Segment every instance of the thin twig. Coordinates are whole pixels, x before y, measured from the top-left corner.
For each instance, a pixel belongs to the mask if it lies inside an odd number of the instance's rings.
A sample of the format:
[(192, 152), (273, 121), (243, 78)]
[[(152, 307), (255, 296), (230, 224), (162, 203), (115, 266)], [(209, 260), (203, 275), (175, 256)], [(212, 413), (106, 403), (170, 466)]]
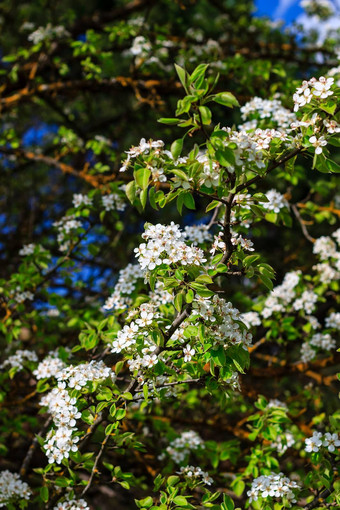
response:
[(104, 452), (106, 444), (111, 434), (107, 434), (104, 439), (101, 445), (101, 447), (95, 459), (95, 460), (91, 473), (90, 477), (87, 484), (84, 488), (81, 494), (81, 497), (83, 497), (89, 489), (91, 486), (94, 477), (97, 471), (97, 466), (99, 461), (101, 457)]
[(20, 476), (24, 477), (30, 464), (31, 460), (36, 449), (39, 443), (38, 438), (38, 437), (43, 435), (48, 428), (50, 424), (52, 421), (52, 417), (49, 417), (44, 423), (42, 428), (34, 439), (33, 439), (31, 444), (22, 463), (20, 470)]
[(220, 207), (218, 204), (214, 210), (214, 212), (207, 227), (208, 230), (215, 224), (217, 216), (218, 216), (219, 208)]
[(292, 210), (300, 225), (305, 238), (309, 241), (313, 243), (315, 242), (315, 239), (311, 237), (309, 233), (297, 207), (295, 204), (292, 204), (291, 206)]
[(326, 489), (321, 493), (311, 502), (303, 507), (304, 509), (305, 510), (310, 510), (319, 506), (322, 504), (323, 500), (327, 498), (332, 492), (332, 490), (330, 489)]

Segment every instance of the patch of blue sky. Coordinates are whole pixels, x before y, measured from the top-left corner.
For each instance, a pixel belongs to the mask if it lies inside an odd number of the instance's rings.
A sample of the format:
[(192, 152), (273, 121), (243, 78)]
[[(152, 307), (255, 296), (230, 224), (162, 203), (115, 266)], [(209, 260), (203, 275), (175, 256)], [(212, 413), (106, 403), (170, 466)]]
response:
[[(255, 0), (256, 12), (256, 16), (267, 16), (274, 21), (283, 21), (285, 27), (293, 26), (294, 24), (298, 27), (302, 27), (304, 32), (308, 33), (312, 31), (317, 34), (317, 44), (322, 44), (327, 37), (332, 37), (332, 33), (335, 33), (340, 30), (340, 0), (328, 0), (333, 7), (333, 14), (325, 19), (321, 19), (316, 15), (308, 15), (301, 6), (301, 0), (280, 0), (276, 1), (266, 0)], [(293, 30), (299, 40), (301, 33), (294, 28)]]
[(34, 125), (28, 127), (22, 136), (22, 146), (26, 148), (34, 145), (39, 146), (43, 145), (51, 135), (53, 135), (58, 132), (59, 126), (56, 124), (49, 124), (42, 121), (37, 121)]
[(284, 21), (285, 24), (290, 24), (297, 20), (297, 18), (304, 12), (300, 4), (300, 0), (280, 0), (276, 1), (268, 0), (256, 0), (255, 3), (257, 10), (255, 15), (262, 16), (267, 16), (275, 21), (280, 20)]

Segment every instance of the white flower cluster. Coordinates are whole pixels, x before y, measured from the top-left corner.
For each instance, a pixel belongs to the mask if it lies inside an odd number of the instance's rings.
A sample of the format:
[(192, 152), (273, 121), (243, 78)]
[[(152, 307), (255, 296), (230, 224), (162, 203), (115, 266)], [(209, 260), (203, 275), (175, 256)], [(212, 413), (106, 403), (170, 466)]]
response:
[(234, 151), (236, 165), (241, 167), (246, 164), (249, 166), (249, 163), (254, 163), (257, 168), (265, 168), (266, 165), (263, 159), (263, 155), (262, 151), (269, 149), (271, 143), (274, 139), (278, 139), (282, 141), (288, 140), (287, 134), (283, 131), (272, 129), (263, 129), (257, 128), (255, 131), (247, 132), (244, 128), (239, 131), (233, 131), (229, 128), (225, 128), (229, 135), (229, 141), (234, 143), (238, 146)]
[(45, 312), (48, 317), (58, 317), (60, 316), (60, 312), (58, 308), (50, 308)]
[(208, 229), (207, 225), (201, 224), (203, 225), (198, 225), (186, 226), (184, 229), (184, 235), (186, 240), (190, 242), (194, 245), (203, 244), (203, 243), (208, 241), (208, 242), (212, 240), (212, 236)]
[[(322, 236), (315, 241), (312, 252), (319, 256), (321, 263), (316, 264), (313, 268), (319, 273), (320, 281), (324, 283), (330, 283), (333, 281), (340, 279), (340, 251), (338, 248), (340, 245), (340, 228), (332, 234), (332, 237), (328, 236)], [(335, 238), (335, 241), (331, 238)]]
[(246, 350), (252, 341), (252, 335), (246, 329), (241, 327), (240, 324), (242, 317), (239, 311), (233, 307), (231, 303), (216, 295), (214, 295), (212, 299), (199, 296), (195, 296), (193, 303), (193, 314), (198, 314), (199, 318), (203, 319), (209, 327), (209, 333), (217, 343), (224, 345), (226, 347), (232, 344), (242, 344)]
[[(232, 235), (231, 241), (234, 246), (240, 245), (242, 249), (249, 251), (254, 251), (253, 242), (249, 239), (244, 238), (242, 235), (235, 232), (231, 229)], [(226, 252), (226, 245), (222, 238), (224, 233), (222, 231), (218, 233), (218, 234), (214, 236), (214, 240), (211, 246), (210, 253), (213, 255), (218, 251)]]
[(48, 407), (48, 411), (51, 415), (54, 423), (57, 428), (49, 431), (46, 437), (45, 448), (49, 463), (61, 463), (63, 459), (69, 457), (70, 451), (74, 452), (78, 450), (77, 443), (79, 440), (79, 436), (72, 436), (77, 429), (75, 428), (76, 422), (81, 416), (76, 405), (77, 399), (71, 398), (67, 390), (57, 387), (41, 398), (40, 405), (44, 407)]
[(55, 510), (91, 510), (84, 499), (75, 500), (77, 499), (69, 499), (62, 502), (60, 502), (52, 509)]
[(329, 452), (333, 452), (340, 447), (340, 441), (336, 432), (332, 434), (328, 432), (323, 435), (321, 432), (314, 431), (312, 436), (310, 438), (306, 438), (305, 443), (305, 451), (309, 452), (313, 452), (315, 453), (319, 451), (321, 447), (327, 448)]
[(195, 354), (196, 353), (195, 349), (190, 346), (190, 344), (187, 344), (183, 349), (184, 358), (184, 362), (190, 362), (192, 358)]
[(148, 225), (142, 236), (147, 242), (142, 244), (134, 250), (139, 260), (139, 264), (143, 270), (152, 270), (162, 264), (174, 264), (178, 263), (182, 265), (200, 265), (206, 262), (203, 251), (195, 246), (188, 246), (184, 241), (185, 237), (177, 224), (176, 226), (173, 221), (169, 226), (160, 224), (154, 225)]
[(82, 364), (75, 366), (71, 365), (64, 368), (56, 375), (58, 382), (58, 388), (74, 388), (78, 390), (85, 386), (88, 382), (92, 382), (100, 380), (104, 380), (110, 378), (114, 383), (116, 376), (110, 367), (106, 366), (103, 361), (96, 361), (92, 360), (91, 362)]
[(330, 334), (322, 334), (318, 333), (314, 335), (313, 335), (310, 341), (310, 345), (326, 350), (331, 350), (335, 348), (336, 346), (336, 342), (335, 340), (331, 338)]
[(7, 470), (3, 470), (5, 471), (0, 472), (0, 508), (4, 507), (8, 509), (7, 504), (11, 504), (18, 503), (22, 500), (29, 500), (31, 495), (31, 491), (27, 483), (22, 481), (17, 473), (12, 473)]
[(129, 264), (119, 272), (118, 279), (113, 292), (111, 296), (107, 299), (103, 307), (105, 310), (109, 310), (113, 308), (120, 309), (124, 309), (131, 305), (132, 301), (129, 296), (135, 289), (137, 280), (143, 277), (143, 273), (140, 268), (139, 264)]
[(316, 294), (311, 290), (305, 290), (298, 299), (297, 298), (293, 304), (293, 309), (297, 311), (302, 310), (307, 314), (311, 314), (314, 311), (315, 305), (318, 299), (318, 295)]
[[(313, 248), (313, 253), (319, 256), (321, 260), (327, 260), (333, 258), (340, 260), (340, 254), (338, 253), (336, 245), (332, 238), (328, 236), (323, 236), (316, 239)], [(338, 245), (340, 245), (340, 228), (331, 234), (336, 240)]]
[(72, 199), (73, 205), (76, 209), (77, 208), (83, 205), (88, 206), (92, 205), (92, 199), (86, 195), (80, 194), (74, 194)]
[(62, 218), (58, 221), (53, 223), (53, 226), (58, 229), (58, 235), (57, 239), (59, 246), (60, 251), (67, 251), (71, 244), (71, 240), (66, 238), (75, 230), (83, 226), (80, 220), (76, 220), (74, 216), (70, 215), (71, 216), (66, 216)]
[(25, 362), (28, 361), (37, 362), (38, 360), (36, 353), (34, 351), (26, 350), (17, 350), (14, 354), (8, 357), (0, 366), (0, 368), (5, 368), (8, 366), (12, 368), (16, 368), (21, 371), (24, 367)]
[(299, 489), (299, 485), (294, 481), (292, 481), (282, 473), (276, 474), (272, 473), (269, 475), (263, 475), (255, 479), (252, 483), (251, 489), (247, 493), (249, 498), (249, 502), (256, 501), (260, 498), (264, 499), (271, 497), (278, 499), (285, 498), (290, 503), (296, 503), (295, 494), (296, 489)]
[(314, 98), (324, 99), (328, 97), (334, 93), (331, 88), (334, 83), (334, 77), (326, 78), (321, 76), (318, 80), (314, 77), (307, 81), (305, 80), (303, 81), (301, 86), (297, 88), (296, 92), (293, 96), (294, 106), (294, 111), (297, 111), (308, 103)]
[[(125, 325), (117, 334), (117, 339), (113, 341), (112, 346), (112, 353), (119, 353), (123, 350), (127, 350), (130, 347), (135, 344), (139, 329), (138, 325), (133, 321), (129, 322), (131, 323)], [(146, 318), (149, 316), (146, 314)]]
[(295, 439), (292, 433), (288, 432), (285, 432), (281, 435), (277, 437), (275, 441), (271, 443), (271, 447), (275, 448), (277, 450), (279, 454), (282, 454), (286, 452), (286, 450), (295, 444)]
[[(141, 305), (136, 311), (132, 311), (135, 317), (136, 313), (139, 317), (124, 326), (117, 334), (117, 338), (112, 343), (112, 353), (119, 353), (123, 350), (133, 354), (133, 358), (128, 360), (128, 364), (130, 371), (134, 372), (136, 370), (151, 368), (158, 363), (158, 358), (156, 354), (153, 354), (157, 346), (151, 339), (147, 338), (148, 333), (153, 321), (160, 318), (155, 305), (151, 302)], [(137, 352), (137, 339), (139, 344), (139, 349)]]
[(260, 326), (261, 324), (261, 320), (259, 315), (257, 312), (249, 311), (251, 312), (242, 313), (240, 316), (241, 321), (246, 325), (248, 329), (255, 326)]
[(199, 435), (199, 434), (192, 430), (184, 432), (177, 438), (172, 441), (166, 449), (167, 452), (174, 462), (178, 464), (182, 463), (191, 451), (201, 449), (199, 448), (204, 448), (204, 442)]
[(240, 245), (242, 249), (249, 251), (254, 251), (253, 244), (253, 242), (249, 239), (244, 238), (241, 234), (236, 233), (232, 230), (232, 236), (231, 241), (234, 246)]
[(171, 71), (171, 67), (163, 63), (169, 60), (169, 49), (175, 44), (171, 41), (156, 38), (152, 45), (150, 41), (143, 36), (139, 35), (133, 39), (132, 46), (128, 50), (123, 53), (126, 55), (133, 55), (135, 58), (135, 65), (140, 66), (150, 65), (154, 64), (166, 71)]
[(241, 389), (240, 384), (240, 374), (237, 372), (232, 372), (231, 376), (230, 377), (226, 379), (226, 383), (228, 383), (234, 391), (235, 390), (239, 390)]
[(19, 255), (24, 256), (31, 255), (34, 253), (36, 245), (32, 243), (31, 244), (25, 245), (19, 250)]
[(140, 141), (139, 146), (136, 147), (132, 147), (126, 152), (128, 156), (124, 163), (120, 169), (120, 173), (126, 171), (129, 165), (131, 160), (136, 158), (142, 154), (149, 154), (153, 150), (155, 154), (159, 154), (162, 150), (164, 146), (164, 142), (161, 140), (155, 140), (157, 141), (150, 140), (147, 142), (143, 137)]
[(281, 285), (275, 287), (269, 296), (264, 303), (264, 307), (261, 313), (264, 318), (270, 317), (273, 313), (278, 312), (284, 312), (288, 304), (292, 302), (295, 297), (295, 293), (294, 289), (298, 284), (300, 280), (301, 272), (299, 271), (291, 271), (286, 274), (283, 281)]
[(135, 353), (136, 349), (136, 342), (138, 337), (142, 341), (143, 347), (141, 351), (144, 357), (137, 356), (137, 358), (128, 361), (129, 366), (132, 371), (138, 369), (142, 366), (149, 368), (158, 362), (156, 355), (150, 356), (150, 354), (158, 347), (145, 337), (148, 335), (148, 330), (154, 320), (159, 318), (159, 314), (156, 310), (156, 306), (152, 302), (144, 303), (136, 310), (131, 310), (131, 314), (128, 316), (133, 316), (135, 320), (132, 321), (124, 326), (117, 334), (117, 338), (112, 343), (112, 353), (118, 353), (124, 350), (130, 352)]
[(314, 359), (316, 355), (316, 351), (311, 347), (314, 347), (328, 351), (336, 348), (336, 341), (328, 334), (324, 334), (318, 333), (314, 334), (309, 342), (304, 342), (301, 347), (301, 361), (306, 363)]
[(321, 325), (315, 316), (310, 315), (306, 317), (305, 318), (311, 326), (312, 329), (315, 330), (320, 328), (321, 326)]
[(56, 377), (58, 373), (66, 367), (66, 364), (59, 358), (58, 354), (55, 350), (54, 352), (52, 352), (41, 361), (38, 366), (33, 372), (33, 374), (38, 380), (52, 377)]
[(136, 56), (138, 55), (142, 55), (147, 56), (151, 50), (152, 46), (150, 42), (143, 36), (138, 36), (134, 38), (131, 48), (129, 50), (132, 55)]
[(32, 301), (34, 298), (34, 294), (30, 291), (21, 291), (20, 287), (17, 287), (16, 292), (13, 297), (13, 298), (16, 302), (20, 304), (27, 300), (28, 300)]
[(213, 479), (209, 476), (209, 473), (202, 470), (201, 467), (189, 466), (187, 466), (183, 467), (183, 465), (177, 473), (184, 476), (189, 479), (195, 479), (202, 482), (207, 485), (211, 485), (213, 483)]
[(60, 25), (56, 26), (52, 26), (49, 22), (45, 27), (40, 27), (30, 34), (29, 33), (28, 40), (34, 43), (32, 44), (37, 44), (45, 40), (50, 40), (58, 38), (62, 38), (66, 37), (70, 35), (68, 31), (66, 30), (64, 26)]
[(104, 195), (102, 198), (102, 202), (103, 206), (106, 211), (116, 210), (122, 212), (126, 207), (126, 203), (118, 193), (109, 193), (111, 194)]
[[(335, 83), (338, 88), (340, 85), (340, 66), (338, 66), (330, 69), (328, 73), (328, 76), (333, 77), (331, 76), (335, 77), (336, 80)], [(338, 55), (338, 59), (339, 61), (339, 57)]]
[[(135, 65), (139, 67), (147, 65), (157, 65), (157, 67), (162, 69), (168, 73), (172, 71), (172, 67), (168, 64), (169, 60), (169, 48), (173, 47), (174, 43), (169, 40), (165, 40), (157, 36), (152, 42), (143, 36), (139, 35), (133, 39), (132, 45), (129, 49), (123, 52), (123, 54), (128, 56), (133, 55), (135, 58)], [(133, 23), (136, 27), (139, 22), (137, 18), (133, 20), (129, 20), (129, 23)], [(148, 25), (143, 21), (143, 27), (145, 30)]]
[(48, 253), (43, 247), (43, 246), (30, 243), (31, 244), (24, 245), (19, 251), (19, 255), (22, 256), (27, 256), (31, 255), (35, 252), (40, 253), (38, 254), (43, 254), (47, 255)]
[(326, 318), (325, 323), (326, 327), (338, 330), (340, 330), (340, 312), (333, 312)]
[(263, 202), (262, 205), (264, 208), (275, 213), (279, 213), (281, 209), (286, 207), (288, 209), (289, 205), (287, 201), (283, 195), (274, 189), (270, 189), (266, 194), (267, 199), (268, 197), (268, 202)]
[(77, 433), (76, 420), (80, 418), (81, 414), (76, 406), (77, 402), (76, 398), (70, 396), (68, 389), (73, 389), (81, 390), (88, 382), (101, 381), (110, 378), (114, 381), (116, 377), (110, 368), (105, 365), (102, 361), (98, 362), (93, 360), (89, 363), (86, 363), (76, 366), (71, 365), (63, 369), (55, 375), (58, 382), (58, 387), (53, 389), (41, 399), (40, 405), (48, 407), (48, 411), (51, 415), (54, 423), (57, 428), (50, 430), (46, 437), (45, 448), (49, 463), (56, 463), (60, 464), (64, 458), (68, 458), (70, 453), (78, 450), (77, 443), (79, 440), (79, 436), (73, 434)]
[[(218, 186), (219, 182), (220, 174), (220, 166), (217, 162), (210, 159), (208, 153), (200, 153), (197, 157), (197, 161), (203, 165), (203, 169), (200, 178), (200, 183), (210, 188), (214, 186)], [(231, 170), (234, 171), (234, 169)]]
[(270, 399), (267, 405), (267, 408), (282, 408), (286, 410), (288, 410), (287, 404), (283, 402), (278, 399)]
[(296, 117), (294, 113), (284, 107), (279, 99), (275, 99), (269, 100), (258, 97), (254, 97), (251, 101), (247, 102), (244, 106), (241, 107), (242, 119), (245, 120), (254, 115), (254, 114), (258, 115), (261, 119), (269, 119), (276, 123), (279, 127), (284, 128), (288, 128), (292, 122), (296, 121)]
[(339, 133), (340, 131), (340, 125), (334, 120), (325, 119), (324, 118), (323, 123), (326, 128), (328, 133), (331, 134)]

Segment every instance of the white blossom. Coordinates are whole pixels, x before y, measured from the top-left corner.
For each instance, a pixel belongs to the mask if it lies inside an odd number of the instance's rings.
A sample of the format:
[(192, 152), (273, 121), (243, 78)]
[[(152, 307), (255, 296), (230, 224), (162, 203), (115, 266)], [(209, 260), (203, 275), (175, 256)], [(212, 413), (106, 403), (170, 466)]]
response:
[(308, 452), (318, 452), (320, 448), (322, 445), (322, 434), (323, 433), (314, 431), (312, 436), (310, 438), (306, 438), (305, 443), (305, 450)]
[(295, 481), (292, 481), (282, 473), (276, 474), (272, 473), (269, 475), (262, 475), (253, 480), (251, 487), (247, 494), (249, 498), (249, 502), (256, 501), (260, 498), (267, 499), (265, 498), (272, 497), (279, 500), (283, 498), (287, 499), (289, 503), (296, 503), (295, 493), (299, 486)]
[(33, 362), (37, 362), (38, 358), (35, 352), (34, 351), (26, 350), (17, 350), (14, 354), (8, 357), (0, 366), (0, 368), (5, 368), (8, 366), (12, 368), (18, 368), (16, 369), (21, 370), (24, 368), (24, 364), (28, 361)]
[(31, 495), (31, 491), (27, 483), (21, 480), (19, 474), (5, 470), (0, 473), (0, 508), (8, 508), (6, 504), (10, 504), (18, 503), (22, 500), (29, 500)]

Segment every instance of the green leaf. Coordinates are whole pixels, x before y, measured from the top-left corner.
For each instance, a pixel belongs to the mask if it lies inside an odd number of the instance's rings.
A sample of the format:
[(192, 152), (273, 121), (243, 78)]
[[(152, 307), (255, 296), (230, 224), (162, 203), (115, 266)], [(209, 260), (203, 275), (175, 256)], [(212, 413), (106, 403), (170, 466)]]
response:
[(340, 165), (335, 162), (335, 161), (328, 159), (326, 159), (326, 165), (329, 170), (334, 173), (340, 173)]
[[(153, 502), (153, 501), (152, 497), (149, 496), (143, 499), (138, 501), (139, 505), (138, 506), (140, 505), (140, 507), (148, 508), (152, 506)], [(137, 499), (136, 502), (137, 504)]]
[(144, 210), (146, 205), (148, 194), (148, 189), (145, 189), (141, 192), (140, 197), (141, 204), (143, 208)]
[(199, 64), (190, 76), (189, 78), (189, 82), (192, 83), (205, 75), (206, 69), (210, 66), (207, 64)]
[(59, 487), (68, 487), (70, 484), (70, 480), (64, 477), (59, 476), (55, 479), (54, 483)]
[(182, 194), (183, 198), (184, 196), (184, 205), (189, 209), (195, 210), (195, 208), (196, 208), (194, 199), (191, 193), (189, 192), (187, 192)]
[(143, 386), (143, 393), (145, 401), (148, 401), (148, 386), (149, 385), (145, 384)]
[(234, 503), (231, 497), (225, 494), (223, 494), (223, 502), (221, 506), (222, 509), (225, 510), (233, 510), (234, 508)]
[(118, 375), (122, 369), (124, 365), (125, 361), (123, 360), (119, 361), (118, 361), (115, 366), (115, 374)]
[(124, 418), (126, 414), (126, 409), (124, 408), (119, 408), (121, 409), (117, 409), (116, 414), (115, 416), (117, 420), (120, 420)]
[(174, 504), (175, 504), (179, 506), (187, 506), (188, 503), (186, 497), (182, 496), (176, 496), (173, 500)]
[(224, 92), (216, 94), (213, 98), (213, 101), (227, 107), (233, 108), (235, 106), (240, 106), (239, 102), (233, 94), (229, 92)]
[(199, 106), (200, 117), (201, 117), (203, 125), (210, 125), (211, 123), (212, 116), (211, 112), (209, 108), (205, 106)]
[(181, 121), (180, 119), (174, 118), (161, 118), (157, 120), (159, 121), (157, 122), (169, 125), (176, 125), (180, 123)]
[(187, 292), (185, 297), (186, 303), (191, 303), (193, 301), (194, 297), (194, 293), (192, 289), (189, 289), (188, 292)]
[(180, 479), (179, 476), (173, 475), (171, 477), (170, 475), (168, 479), (167, 480), (167, 486), (168, 486), (172, 487), (178, 483)]
[(40, 496), (43, 502), (47, 502), (49, 498), (49, 491), (47, 486), (42, 486), (40, 490)]
[(181, 312), (182, 307), (183, 303), (183, 293), (179, 293), (175, 296), (174, 300), (174, 304), (175, 308), (178, 312)]
[(209, 204), (208, 205), (206, 208), (205, 212), (207, 212), (215, 208), (220, 205), (221, 202), (220, 202), (216, 200), (213, 201)]
[(174, 141), (171, 146), (171, 153), (174, 159), (176, 159), (180, 156), (183, 146), (183, 138), (182, 140), (181, 138)]
[(185, 69), (180, 66), (176, 64), (174, 64), (177, 74), (183, 86), (187, 93), (188, 93), (187, 85), (188, 81), (188, 74), (185, 70)]
[(260, 278), (262, 282), (269, 290), (273, 290), (273, 283), (269, 277), (265, 275), (262, 274), (260, 277)]
[(194, 280), (199, 283), (212, 284), (213, 282), (212, 278), (208, 275), (200, 275)]
[(125, 192), (127, 197), (131, 203), (133, 203), (135, 199), (136, 195), (136, 186), (135, 181), (130, 181), (126, 186)]
[(234, 492), (237, 496), (241, 496), (245, 488), (245, 483), (241, 480), (237, 480), (232, 483), (232, 488)]
[(154, 187), (150, 187), (149, 192), (149, 202), (152, 208), (156, 210), (158, 210), (157, 204), (156, 201), (156, 192)]
[(193, 282), (189, 284), (199, 295), (205, 297), (209, 297), (214, 295), (214, 292), (213, 292), (206, 288), (206, 286), (200, 283)]
[(245, 257), (242, 262), (244, 263), (243, 264), (246, 268), (253, 264), (254, 262), (260, 258), (260, 256), (258, 255), (252, 255)]
[(134, 173), (134, 177), (138, 186), (144, 190), (148, 187), (149, 181), (151, 175), (151, 171), (147, 168), (146, 167), (138, 169)]
[(217, 150), (215, 153), (215, 156), (217, 160), (222, 166), (227, 167), (235, 165), (235, 158), (233, 150), (228, 148), (225, 148), (221, 150)]
[(340, 147), (340, 141), (339, 137), (333, 137), (335, 136), (331, 137), (327, 140), (328, 144), (338, 147)]

